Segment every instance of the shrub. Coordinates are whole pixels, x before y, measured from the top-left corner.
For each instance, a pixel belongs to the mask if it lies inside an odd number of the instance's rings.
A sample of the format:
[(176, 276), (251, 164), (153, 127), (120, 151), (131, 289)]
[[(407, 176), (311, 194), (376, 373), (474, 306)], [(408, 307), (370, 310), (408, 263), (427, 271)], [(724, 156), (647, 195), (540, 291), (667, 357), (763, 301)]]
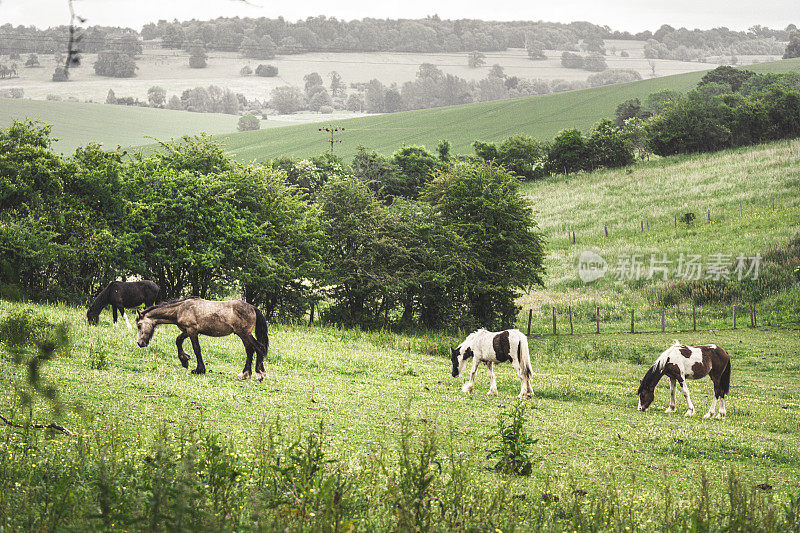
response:
[(250, 76), (253, 74), (253, 70), (250, 66), (246, 65), (240, 69), (240, 76), (247, 77), (245, 76)]
[(268, 64), (259, 64), (255, 70), (255, 75), (262, 77), (276, 77), (278, 74), (278, 69), (276, 66)]
[(498, 461), (493, 465), (493, 470), (506, 474), (522, 476), (527, 476), (532, 473), (533, 463), (530, 453), (530, 447), (539, 440), (528, 436), (524, 427), (525, 421), (525, 403), (518, 402), (512, 407), (498, 415), (498, 431), (489, 437), (493, 445), (488, 451), (487, 459)]
[(319, 113), (324, 114), (329, 114), (333, 113), (334, 109), (334, 108), (328, 105), (324, 105), (319, 108)]
[(641, 76), (637, 71), (628, 69), (611, 69), (591, 75), (587, 79), (587, 83), (592, 87), (637, 81), (642, 80)]
[(138, 68), (135, 63), (134, 59), (130, 56), (122, 52), (114, 50), (107, 50), (99, 53), (97, 61), (94, 64), (94, 69), (96, 74), (102, 76), (122, 78), (131, 77), (135, 76), (135, 72)]
[(253, 115), (245, 115), (239, 118), (237, 129), (240, 131), (251, 131), (260, 129), (260, 122), (258, 118)]

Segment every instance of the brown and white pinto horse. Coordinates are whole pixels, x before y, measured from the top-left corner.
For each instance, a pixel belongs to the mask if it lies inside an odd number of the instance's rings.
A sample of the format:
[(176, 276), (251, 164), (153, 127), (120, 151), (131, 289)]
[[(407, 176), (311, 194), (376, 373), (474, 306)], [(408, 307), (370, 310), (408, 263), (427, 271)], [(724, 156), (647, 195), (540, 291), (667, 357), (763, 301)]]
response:
[(728, 353), (722, 348), (713, 344), (697, 346), (685, 346), (676, 341), (673, 345), (661, 354), (643, 378), (637, 392), (639, 399), (638, 410), (647, 411), (653, 401), (655, 387), (663, 376), (669, 377), (671, 382), (671, 394), (670, 407), (664, 412), (671, 413), (676, 410), (676, 382), (680, 384), (688, 405), (686, 416), (694, 415), (695, 411), (685, 380), (702, 378), (708, 375), (712, 380), (714, 387), (714, 399), (709, 410), (704, 417), (708, 418), (713, 416), (719, 400), (719, 412), (716, 418), (726, 418), (725, 396), (729, 391), (731, 366)]
[(473, 389), (478, 368), (481, 362), (486, 363), (490, 381), (489, 395), (498, 395), (496, 380), (493, 369), (495, 363), (507, 361), (511, 362), (521, 382), (521, 389), (518, 397), (522, 399), (530, 397), (533, 393), (530, 383), (532, 372), (527, 337), (518, 330), (514, 329), (497, 332), (490, 332), (483, 328), (469, 335), (457, 348), (451, 348), (452, 376), (458, 378), (465, 368), (468, 360), (472, 359), (470, 378), (462, 387), (462, 392), (471, 393)]

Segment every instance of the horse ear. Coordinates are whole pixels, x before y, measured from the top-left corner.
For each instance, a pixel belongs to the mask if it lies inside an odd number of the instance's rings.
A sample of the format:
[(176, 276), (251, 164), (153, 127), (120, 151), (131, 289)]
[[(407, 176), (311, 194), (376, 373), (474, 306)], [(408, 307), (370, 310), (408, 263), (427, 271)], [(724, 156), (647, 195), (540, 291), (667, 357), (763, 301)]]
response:
[(137, 310), (137, 320), (141, 319), (144, 315), (143, 311), (139, 310)]

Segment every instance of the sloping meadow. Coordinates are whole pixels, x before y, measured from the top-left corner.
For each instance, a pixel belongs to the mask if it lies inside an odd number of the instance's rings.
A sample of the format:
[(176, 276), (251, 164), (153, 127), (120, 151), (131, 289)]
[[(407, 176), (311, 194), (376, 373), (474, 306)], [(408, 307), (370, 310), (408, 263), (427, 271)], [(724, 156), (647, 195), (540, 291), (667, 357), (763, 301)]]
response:
[[(715, 342), (730, 351), (733, 369), (726, 421), (681, 416), (686, 404), (679, 398), (679, 414), (667, 415), (668, 386), (662, 383), (649, 413), (636, 412), (635, 388), (649, 365), (672, 340), (670, 335), (603, 335), (590, 338), (531, 339), (534, 398), (526, 403), (524, 429), (535, 441), (529, 451), (533, 466), (531, 476), (507, 476), (494, 472), (486, 454), (493, 446), (499, 415), (514, 408), (518, 383), (509, 364), (498, 366), (499, 397), (487, 397), (488, 380), (481, 371), (473, 396), (461, 393), (461, 380), (451, 378), (446, 346), (461, 339), (442, 335), (417, 337), (316, 327), (272, 325), (267, 378), (262, 382), (236, 380), (245, 352), (236, 338), (201, 338), (209, 374), (193, 377), (177, 363), (174, 326), (161, 326), (146, 350), (135, 345), (135, 332), (111, 327), (108, 313), (102, 314), (98, 328), (87, 325), (81, 308), (0, 303), (2, 318), (25, 308), (52, 323), (67, 322), (72, 348), (43, 365), (42, 380), (56, 388), (66, 410), (54, 415), (45, 399), (36, 396), (31, 411), (21, 406), (17, 392), (28, 390), (26, 368), (13, 365), (8, 343), (0, 346), (7, 373), (2, 382), (3, 414), (18, 423), (55, 421), (80, 435), (74, 438), (40, 429), (0, 429), (0, 515), (6, 528), (212, 529), (369, 530), (591, 530), (718, 528), (761, 530), (797, 528), (800, 431), (800, 339), (783, 331), (755, 330), (684, 335), (684, 343)], [(688, 384), (700, 414), (712, 397), (708, 380)]]

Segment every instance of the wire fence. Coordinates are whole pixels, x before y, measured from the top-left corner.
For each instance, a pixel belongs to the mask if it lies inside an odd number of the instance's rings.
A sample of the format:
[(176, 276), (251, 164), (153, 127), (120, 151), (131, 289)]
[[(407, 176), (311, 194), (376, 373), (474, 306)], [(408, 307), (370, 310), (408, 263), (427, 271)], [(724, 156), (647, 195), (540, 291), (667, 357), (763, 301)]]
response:
[(689, 332), (719, 330), (731, 330), (762, 327), (776, 327), (791, 330), (800, 330), (800, 300), (784, 306), (761, 304), (739, 304), (706, 306), (698, 307), (690, 304), (661, 309), (618, 306), (600, 306), (583, 303), (576, 305), (545, 305), (535, 309), (529, 309), (522, 314), (522, 322), (516, 325), (530, 336), (565, 335), (583, 335), (617, 333), (629, 333)]

